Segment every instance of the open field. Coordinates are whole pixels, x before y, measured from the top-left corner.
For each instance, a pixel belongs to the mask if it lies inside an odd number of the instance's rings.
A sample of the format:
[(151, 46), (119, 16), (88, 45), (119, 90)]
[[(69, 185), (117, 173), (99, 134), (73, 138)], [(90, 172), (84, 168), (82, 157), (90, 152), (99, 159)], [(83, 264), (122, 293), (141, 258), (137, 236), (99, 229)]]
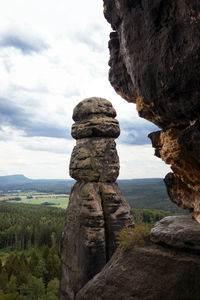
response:
[(22, 192), (23, 193), (18, 193), (7, 194), (5, 193), (1, 196), (0, 197), (0, 201), (8, 202), (10, 203), (14, 202), (21, 203), (33, 204), (42, 205), (46, 205), (66, 209), (68, 204), (69, 196), (68, 194), (52, 194), (54, 193), (49, 194), (33, 192), (26, 192), (28, 193)]

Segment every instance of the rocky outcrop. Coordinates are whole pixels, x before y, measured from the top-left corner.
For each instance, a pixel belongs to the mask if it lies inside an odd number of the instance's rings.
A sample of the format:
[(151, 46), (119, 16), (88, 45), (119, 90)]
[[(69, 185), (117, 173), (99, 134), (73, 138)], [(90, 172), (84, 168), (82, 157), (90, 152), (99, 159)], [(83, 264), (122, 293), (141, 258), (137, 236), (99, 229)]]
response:
[(165, 180), (169, 194), (173, 201), (182, 207), (190, 209), (193, 217), (200, 222), (200, 204), (199, 200), (200, 186), (198, 178), (200, 177), (200, 149), (199, 145), (200, 127), (200, 63), (200, 8), (199, 1), (193, 0), (166, 1), (162, 0), (149, 1), (127, 0), (104, 0), (104, 15), (114, 30), (110, 35), (109, 47), (110, 51), (110, 64), (109, 79), (116, 92), (122, 96), (127, 101), (135, 103), (140, 116), (152, 122), (162, 129), (160, 132), (152, 133), (150, 137), (156, 150), (156, 154), (166, 163), (171, 165), (174, 175), (174, 185), (171, 179), (168, 187), (168, 179)]
[(176, 248), (192, 250), (196, 250), (200, 251), (200, 226), (196, 221), (192, 220), (190, 216), (170, 216), (164, 218), (160, 221), (156, 223), (154, 227), (151, 231), (151, 237), (150, 235), (151, 240), (155, 243), (160, 243)]
[(119, 173), (119, 160), (114, 139), (119, 136), (120, 132), (118, 121), (115, 119), (116, 113), (110, 102), (104, 99), (98, 98), (89, 98), (79, 103), (74, 109), (73, 118), (75, 122), (72, 127), (72, 135), (77, 141), (76, 145), (73, 150), (70, 163), (70, 175), (78, 181), (72, 189), (69, 201), (66, 218), (66, 222), (63, 234), (63, 242), (61, 262), (62, 273), (61, 278), (61, 287), (60, 300), (72, 300), (80, 289), (102, 269), (111, 257), (119, 244), (119, 234), (123, 226), (134, 226), (132, 217), (130, 213), (130, 207), (122, 195), (118, 186), (115, 182)]
[(98, 274), (81, 289), (77, 295), (76, 300), (120, 300), (124, 299), (137, 300), (163, 300), (176, 299), (187, 300), (191, 299), (195, 300), (199, 300), (200, 290), (199, 280), (200, 272), (200, 250), (199, 246), (200, 226), (188, 216), (180, 216), (176, 217), (167, 217), (157, 223), (151, 232), (150, 237), (145, 246), (134, 245), (124, 251), (119, 247), (109, 262), (99, 274)]

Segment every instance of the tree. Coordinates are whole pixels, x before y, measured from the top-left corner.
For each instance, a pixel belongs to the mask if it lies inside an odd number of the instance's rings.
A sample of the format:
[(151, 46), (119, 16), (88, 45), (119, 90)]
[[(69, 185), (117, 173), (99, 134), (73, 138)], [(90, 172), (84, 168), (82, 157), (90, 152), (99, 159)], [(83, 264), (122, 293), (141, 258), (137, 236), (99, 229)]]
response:
[(4, 267), (0, 275), (0, 289), (4, 291), (6, 290), (6, 288), (8, 281), (8, 275), (5, 268)]
[(49, 282), (47, 288), (47, 293), (46, 295), (48, 300), (57, 300), (59, 295), (59, 280), (56, 278), (55, 278)]
[(29, 274), (27, 279), (27, 283), (22, 285), (20, 288), (20, 293), (24, 295), (23, 299), (26, 300), (32, 300), (41, 299), (39, 300), (45, 299), (45, 289), (44, 284), (41, 278), (40, 277), (39, 279)]
[(7, 293), (16, 293), (18, 289), (17, 288), (17, 279), (15, 275), (11, 275), (10, 281), (7, 283), (6, 290)]
[(0, 275), (3, 269), (3, 267), (1, 259), (0, 260)]
[(37, 277), (36, 274), (37, 276), (37, 272), (35, 271), (37, 267), (39, 260), (38, 256), (37, 256), (35, 251), (33, 249), (29, 263), (29, 267), (31, 274)]

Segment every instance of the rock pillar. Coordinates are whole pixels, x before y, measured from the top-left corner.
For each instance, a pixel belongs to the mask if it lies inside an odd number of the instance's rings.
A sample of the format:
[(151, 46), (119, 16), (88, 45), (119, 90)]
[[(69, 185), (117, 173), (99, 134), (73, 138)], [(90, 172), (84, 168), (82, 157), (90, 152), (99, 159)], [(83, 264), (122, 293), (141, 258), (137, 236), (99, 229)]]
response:
[(75, 108), (73, 114), (73, 119), (75, 122), (72, 127), (72, 135), (77, 141), (76, 145), (73, 150), (70, 163), (70, 174), (77, 182), (72, 189), (69, 201), (66, 218), (66, 222), (63, 234), (63, 242), (61, 264), (62, 273), (61, 280), (61, 289), (60, 300), (74, 299), (77, 292), (103, 268), (117, 248), (119, 234), (123, 226), (133, 226), (133, 220), (128, 203), (122, 195), (117, 183), (115, 183), (119, 173), (119, 160), (114, 139), (118, 137), (120, 133), (118, 121), (115, 119), (116, 113), (110, 102), (105, 99), (99, 98), (90, 98), (82, 101)]

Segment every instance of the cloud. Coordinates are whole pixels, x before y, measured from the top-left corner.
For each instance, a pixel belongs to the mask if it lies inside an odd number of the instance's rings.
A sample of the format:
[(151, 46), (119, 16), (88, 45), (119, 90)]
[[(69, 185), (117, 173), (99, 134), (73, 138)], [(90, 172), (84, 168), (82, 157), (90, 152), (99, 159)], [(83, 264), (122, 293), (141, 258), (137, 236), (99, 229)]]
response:
[(24, 31), (24, 32), (20, 30), (15, 30), (11, 29), (1, 34), (0, 41), (0, 47), (5, 48), (14, 48), (19, 50), (24, 54), (28, 54), (39, 53), (44, 50), (48, 49), (49, 47), (43, 40), (36, 36), (32, 33)]
[(151, 144), (151, 142), (149, 138), (148, 139), (148, 134), (153, 131), (157, 131), (159, 129), (155, 125), (148, 122), (144, 120), (138, 122), (138, 120), (134, 122), (124, 122), (120, 123), (121, 129), (121, 134), (118, 140), (119, 143), (130, 145), (142, 145)]
[(87, 32), (77, 32), (73, 37), (76, 42), (84, 44), (92, 50), (92, 51), (97, 52), (102, 52), (104, 51), (104, 47), (100, 42), (100, 41), (95, 40), (94, 36), (92, 36)]
[(32, 110), (31, 106), (27, 107), (20, 105), (18, 105), (7, 99), (0, 99), (0, 127), (5, 126), (10, 126), (15, 129), (23, 131), (25, 136), (30, 137), (39, 136), (48, 137), (63, 138), (67, 138), (71, 139), (70, 128), (66, 129), (63, 123), (62, 127), (58, 122), (53, 122), (53, 120), (47, 116), (46, 120), (40, 119), (40, 115), (36, 115), (30, 110)]

